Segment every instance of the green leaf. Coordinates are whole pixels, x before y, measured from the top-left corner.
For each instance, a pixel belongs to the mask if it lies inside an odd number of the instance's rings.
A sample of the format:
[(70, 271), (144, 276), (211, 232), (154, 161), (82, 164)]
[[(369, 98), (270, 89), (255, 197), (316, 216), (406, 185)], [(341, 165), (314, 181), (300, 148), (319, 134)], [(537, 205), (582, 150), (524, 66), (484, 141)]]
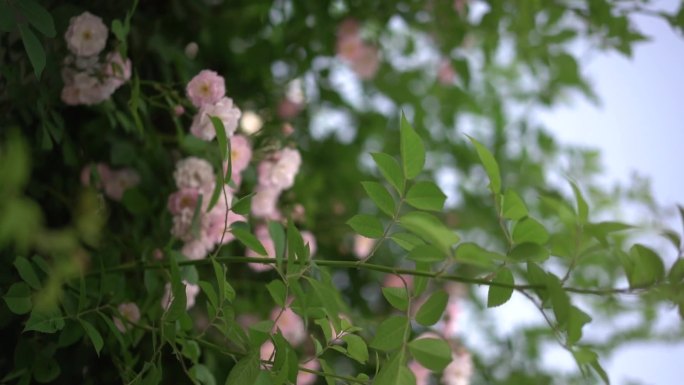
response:
[(442, 339), (430, 338), (420, 338), (412, 340), (408, 345), (409, 350), (415, 359), (424, 367), (434, 372), (441, 372), (452, 360), (452, 352), (448, 343)]
[(502, 216), (507, 219), (518, 220), (528, 215), (528, 210), (525, 204), (520, 197), (515, 191), (508, 189), (503, 196), (502, 201)]
[(373, 381), (373, 385), (415, 385), (415, 377), (409, 369), (405, 367), (406, 355), (404, 349), (402, 349), (390, 356), (389, 360), (382, 364), (381, 368), (377, 375)]
[[(148, 198), (137, 188), (129, 188), (124, 192), (121, 203), (131, 214), (138, 215), (147, 213), (152, 206)], [(200, 206), (198, 203), (198, 207)]]
[(101, 350), (104, 344), (103, 338), (95, 327), (90, 323), (80, 318), (79, 321), (91, 341), (96, 352), (99, 357), (99, 355)]
[(423, 142), (419, 135), (415, 131), (411, 125), (406, 119), (405, 115), (402, 112), (400, 127), (400, 148), (403, 172), (406, 179), (414, 179), (423, 169), (425, 161), (425, 150)]
[(396, 209), (396, 206), (394, 200), (391, 195), (383, 185), (377, 182), (367, 181), (369, 182), (362, 182), (362, 185), (368, 195), (377, 206), (380, 210), (387, 214), (388, 216), (393, 217)]
[(196, 341), (188, 339), (182, 342), (182, 352), (181, 350), (182, 355), (189, 359), (189, 360), (195, 364), (197, 364), (201, 354), (201, 350), (198, 343)]
[(221, 159), (221, 161), (225, 161), (227, 157), (227, 149), (228, 143), (225, 128), (220, 118), (213, 116), (209, 116), (210, 119), (215, 130), (219, 148), (219, 152)]
[(545, 244), (549, 238), (549, 234), (543, 225), (531, 217), (526, 217), (516, 223), (513, 229), (512, 234), (513, 241), (517, 244), (528, 242), (539, 244)]
[(415, 208), (423, 210), (440, 211), (442, 210), (446, 199), (446, 196), (437, 185), (432, 182), (426, 181), (419, 181), (409, 188), (406, 197), (406, 202)]
[(596, 359), (590, 364), (593, 369), (606, 385), (610, 385), (610, 381), (608, 375), (600, 364), (598, 360), (599, 359)]
[(416, 245), (408, 254), (408, 259), (413, 260), (419, 262), (424, 262), (428, 263), (437, 262), (443, 261), (447, 256), (439, 249), (434, 246), (428, 244)]
[(665, 269), (662, 259), (651, 249), (639, 244), (634, 244), (630, 250), (629, 255), (623, 258), (623, 265), (626, 271), (630, 287), (642, 287), (650, 285), (660, 281), (665, 277)]
[(265, 257), (267, 257), (267, 252), (259, 240), (250, 232), (241, 227), (231, 225), (231, 232), (236, 238), (239, 241), (248, 248)]
[(285, 231), (283, 227), (280, 223), (273, 221), (268, 221), (268, 228), (269, 234), (273, 242), (275, 251), (276, 265), (279, 271), (282, 271), (282, 263), (285, 256), (286, 244), (286, 235)]
[(271, 296), (276, 304), (284, 308), (286, 302), (287, 296), (287, 289), (284, 283), (281, 280), (277, 279), (271, 282), (266, 286)]
[(570, 299), (567, 293), (563, 288), (560, 279), (553, 274), (547, 273), (546, 285), (549, 293), (554, 314), (559, 325), (566, 325), (569, 317), (571, 306)]
[(61, 373), (61, 369), (58, 363), (54, 358), (47, 356), (46, 352), (44, 351), (39, 354), (39, 357), (35, 357), (35, 361), (31, 369), (33, 373), (33, 378), (39, 383), (49, 383), (56, 379), (59, 375)]
[(403, 315), (393, 315), (388, 318), (379, 325), (373, 339), (370, 344), (370, 347), (385, 352), (397, 349), (404, 343), (405, 333), (409, 325), (409, 320)]
[(43, 46), (28, 25), (24, 23), (19, 23), (19, 29), (23, 44), (33, 68), (36, 76), (39, 80), (46, 63), (46, 57)]
[(487, 268), (494, 268), (498, 262), (509, 260), (506, 256), (484, 249), (475, 243), (467, 242), (466, 243), (462, 243), (456, 248), (454, 259), (459, 262)]
[(459, 241), (459, 236), (449, 229), (437, 218), (429, 213), (414, 211), (406, 214), (401, 217), (399, 221), (404, 228), (419, 236), (438, 247), (446, 254), (450, 254), (451, 246), (455, 244)]
[(176, 258), (176, 253), (170, 253), (169, 258), (169, 263), (171, 278), (172, 297), (171, 302), (165, 315), (165, 319), (170, 322), (178, 320), (181, 316), (186, 314), (186, 305), (187, 301), (185, 284), (182, 282), (178, 265)]
[[(532, 285), (546, 287), (547, 277), (547, 273), (542, 269), (537, 264), (532, 262), (527, 262), (527, 281)], [(544, 303), (549, 296), (548, 291), (544, 289), (535, 289), (540, 298)]]
[(249, 214), (251, 207), (251, 201), (252, 197), (257, 193), (252, 192), (238, 199), (233, 201), (231, 204), (230, 210), (237, 214), (244, 215)]
[(580, 309), (576, 307), (571, 305), (570, 310), (568, 321), (567, 330), (567, 340), (568, 344), (574, 344), (580, 340), (582, 335), (582, 329), (585, 324), (589, 323), (592, 319), (591, 317)]
[(56, 33), (53, 19), (49, 12), (42, 6), (33, 0), (22, 0), (14, 3), (18, 6), (26, 20), (37, 30), (47, 37), (55, 37)]
[(259, 369), (260, 361), (258, 351), (250, 353), (235, 364), (225, 382), (225, 385), (238, 385), (253, 384), (259, 375), (260, 370)]
[(341, 313), (340, 308), (340, 304), (339, 293), (329, 280), (329, 278), (322, 281), (322, 282), (309, 277), (305, 277), (312, 287), (315, 297), (319, 300), (325, 311), (328, 317), (333, 323), (334, 329), (339, 330), (340, 326), (339, 314)]
[[(489, 288), (487, 306), (491, 308), (499, 306), (507, 302), (511, 298), (513, 291), (513, 287), (504, 287), (491, 285)], [(509, 269), (505, 268), (499, 271), (494, 277), (492, 281), (496, 283), (514, 286), (514, 279), (513, 275)]]
[(446, 307), (448, 300), (448, 295), (445, 291), (439, 290), (431, 294), (427, 301), (421, 306), (417, 313), (415, 318), (418, 323), (424, 326), (431, 326), (439, 321)]
[(193, 379), (204, 385), (215, 385), (216, 381), (211, 371), (207, 366), (200, 364), (196, 364), (189, 369), (188, 373), (192, 379)]
[(576, 199), (577, 211), (579, 223), (582, 224), (587, 223), (588, 219), (588, 205), (579, 188), (574, 182), (570, 182)]
[(356, 335), (352, 334), (347, 334), (342, 337), (342, 339), (347, 345), (347, 351), (350, 357), (355, 360), (362, 364), (366, 363), (369, 357), (368, 350), (365, 341), (360, 337)]
[(406, 311), (408, 304), (409, 299), (408, 294), (406, 288), (401, 287), (382, 287), (382, 293), (386, 300), (395, 308), (401, 311)]
[(483, 145), (472, 137), (468, 136), (468, 138), (475, 147), (480, 160), (484, 167), (490, 181), (489, 189), (494, 193), (500, 193), (501, 189), (501, 178), (498, 163), (490, 151)]
[(672, 283), (676, 284), (682, 282), (684, 279), (684, 258), (680, 258), (675, 261), (670, 270), (668, 276), (668, 280)]
[(402, 248), (407, 251), (411, 251), (416, 246), (425, 244), (425, 242), (420, 238), (410, 233), (406, 232), (400, 232), (392, 234), (390, 238)]
[(395, 158), (385, 153), (372, 153), (371, 155), (379, 169), (385, 178), (396, 190), (400, 196), (403, 196), (405, 181), (401, 168)]
[(5, 294), (3, 298), (12, 313), (19, 315), (28, 313), (32, 308), (31, 291), (28, 285), (23, 282), (18, 282), (13, 284)]
[(538, 244), (534, 243), (526, 242), (517, 245), (510, 250), (509, 255), (513, 260), (521, 262), (525, 261), (529, 261), (542, 262), (549, 258), (549, 253), (548, 249)]
[(384, 232), (383, 226), (378, 218), (370, 215), (364, 214), (357, 214), (346, 222), (356, 233), (365, 236), (369, 238), (380, 238), (383, 236)]
[(34, 308), (24, 328), (24, 332), (30, 330), (46, 333), (53, 333), (60, 330), (64, 327), (64, 318), (59, 308), (55, 307), (50, 309), (42, 309)]
[(15, 29), (16, 21), (15, 17), (13, 14), (12, 9), (9, 4), (5, 1), (0, 1), (0, 32), (11, 32)]

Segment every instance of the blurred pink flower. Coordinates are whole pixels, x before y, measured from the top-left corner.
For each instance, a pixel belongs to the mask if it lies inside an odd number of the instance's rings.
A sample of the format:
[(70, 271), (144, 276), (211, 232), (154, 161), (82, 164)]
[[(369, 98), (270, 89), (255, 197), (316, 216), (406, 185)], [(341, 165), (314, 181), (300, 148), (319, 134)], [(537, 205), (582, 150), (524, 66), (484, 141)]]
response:
[(65, 34), (65, 38), (69, 50), (76, 55), (81, 56), (90, 56), (99, 54), (105, 48), (108, 33), (108, 29), (100, 17), (94, 15), (88, 12), (85, 12), (77, 16), (71, 17), (68, 28)]
[[(300, 370), (297, 376), (296, 385), (310, 385), (314, 384), (317, 378), (316, 374), (303, 371)], [(307, 369), (312, 370), (320, 370), (320, 362), (316, 359), (310, 359), (305, 362), (300, 366)]]
[(275, 349), (273, 342), (269, 339), (263, 343), (260, 348), (260, 359), (264, 361), (273, 361), (275, 357), (274, 355)]
[(118, 88), (130, 79), (132, 71), (132, 67), (130, 59), (123, 59), (118, 51), (112, 51), (107, 56), (103, 68), (103, 72), (110, 80), (115, 87), (113, 88)]
[(175, 105), (173, 109), (173, 111), (174, 115), (178, 117), (182, 116), (185, 112), (185, 108), (181, 105)]
[(178, 189), (189, 188), (199, 189), (204, 195), (204, 199), (209, 199), (214, 187), (215, 179), (213, 168), (209, 162), (201, 158), (195, 157), (188, 157), (177, 162), (175, 170), (173, 175)]
[(473, 372), (473, 365), (470, 353), (464, 349), (452, 353), (452, 361), (444, 370), (441, 380), (444, 385), (469, 385)]
[(129, 168), (111, 172), (110, 176), (104, 183), (105, 194), (112, 199), (117, 201), (121, 200), (126, 190), (127, 190), (138, 185), (140, 181), (140, 175), (134, 170)]
[(317, 250), (317, 245), (316, 240), (314, 234), (309, 231), (301, 231), (300, 233), (302, 237), (304, 245), (308, 244), (310, 252), (310, 256), (313, 257), (315, 254)]
[(234, 106), (232, 98), (224, 97), (214, 103), (206, 103), (202, 105), (193, 120), (190, 131), (193, 135), (203, 140), (210, 141), (216, 136), (216, 130), (210, 118), (212, 116), (219, 118), (223, 124), (227, 137), (231, 137), (237, 128), (241, 114), (240, 109)]
[[(168, 199), (167, 207), (170, 212), (175, 215), (179, 214), (184, 209), (189, 209), (194, 210), (196, 206), (200, 193), (201, 193), (199, 189), (195, 188), (181, 188), (170, 195)], [(207, 200), (203, 201), (203, 206), (207, 206), (208, 202)]]
[(369, 238), (355, 233), (354, 240), (353, 251), (356, 257), (360, 259), (366, 258), (369, 254), (373, 248), (375, 244), (375, 239)]
[(352, 70), (363, 80), (369, 80), (373, 78), (379, 69), (380, 59), (378, 48), (374, 46), (367, 45), (363, 45), (357, 54), (358, 55), (351, 63)]
[(198, 239), (194, 239), (188, 242), (184, 243), (181, 252), (188, 260), (195, 260), (204, 259), (208, 254), (213, 247), (215, 245), (205, 238), (201, 237)]
[(428, 385), (429, 381), (430, 374), (430, 370), (424, 367), (414, 360), (411, 360), (408, 365), (408, 367), (414, 375), (416, 379), (416, 385)]
[[(103, 163), (98, 163), (94, 165), (90, 164), (84, 166), (81, 172), (80, 177), (82, 185), (86, 187), (93, 187), (97, 189), (102, 188), (105, 182), (110, 179), (112, 172), (107, 164)], [(98, 180), (96, 182), (91, 179), (93, 176), (93, 172), (95, 172), (97, 176)]]
[(271, 187), (257, 186), (255, 195), (252, 197), (251, 208), (251, 212), (254, 217), (273, 220), (280, 219), (280, 213), (277, 207), (277, 203), (280, 195), (280, 190)]
[(206, 104), (215, 104), (225, 96), (225, 80), (214, 71), (208, 70), (202, 70), (187, 84), (186, 91), (188, 97), (194, 106), (199, 108)]
[[(254, 251), (250, 249), (246, 249), (246, 256), (250, 257), (259, 258), (276, 258), (275, 245), (266, 226), (260, 225), (255, 228), (254, 234), (257, 238), (264, 248), (267, 254), (266, 256), (261, 255)], [(248, 263), (249, 267), (254, 271), (261, 272), (273, 269), (273, 264), (257, 263)]]
[(280, 118), (284, 120), (288, 120), (293, 118), (297, 116), (301, 111), (303, 107), (302, 104), (293, 101), (287, 98), (283, 98), (279, 103), (277, 109), (277, 113)]
[(408, 288), (410, 291), (413, 287), (413, 276), (407, 275), (401, 275), (401, 277), (395, 274), (387, 274), (384, 279), (383, 286), (384, 287), (405, 288), (404, 281), (405, 281)]
[(285, 148), (273, 154), (269, 159), (261, 162), (258, 167), (259, 185), (262, 186), (282, 190), (292, 187), (295, 178), (298, 172), (302, 162), (300, 153), (295, 149)]
[[(252, 157), (252, 150), (248, 139), (242, 135), (235, 135), (230, 137), (232, 177), (234, 182), (242, 172), (247, 168)], [(227, 161), (224, 165), (224, 172), (227, 171)]]
[(140, 311), (138, 307), (135, 303), (129, 302), (127, 303), (122, 303), (117, 307), (120, 317), (118, 316), (113, 317), (113, 321), (116, 327), (120, 332), (124, 333), (132, 327), (126, 322), (137, 323), (140, 319)]
[(454, 69), (449, 60), (445, 58), (441, 60), (439, 64), (437, 77), (439, 82), (444, 85), (449, 85), (453, 84), (456, 78), (456, 73)]
[[(198, 285), (192, 284), (185, 280), (181, 281), (185, 287), (186, 299), (186, 311), (194, 306), (196, 297), (199, 293), (200, 289)], [(168, 310), (173, 300), (173, 296), (172, 292), (171, 283), (166, 283), (164, 293), (161, 300), (161, 306), (164, 310)]]
[(275, 321), (274, 330), (280, 330), (286, 340), (293, 346), (297, 346), (304, 342), (307, 336), (307, 334), (304, 322), (299, 315), (298, 315), (288, 307), (283, 310), (281, 315), (281, 308), (274, 309), (271, 313), (271, 319)]

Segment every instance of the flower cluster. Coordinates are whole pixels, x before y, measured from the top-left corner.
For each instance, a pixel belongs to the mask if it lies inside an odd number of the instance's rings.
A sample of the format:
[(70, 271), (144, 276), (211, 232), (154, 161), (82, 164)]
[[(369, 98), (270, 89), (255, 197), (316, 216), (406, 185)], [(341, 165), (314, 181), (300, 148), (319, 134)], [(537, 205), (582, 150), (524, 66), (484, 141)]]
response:
[(211, 141), (216, 135), (215, 130), (210, 118), (213, 116), (219, 118), (223, 124), (226, 131), (226, 136), (231, 137), (237, 128), (241, 115), (240, 109), (235, 106), (231, 98), (226, 97), (225, 82), (224, 78), (219, 75), (215, 72), (210, 70), (203, 70), (187, 84), (186, 93), (192, 104), (199, 109), (194, 117), (190, 130), (193, 135), (205, 141)]
[(352, 19), (347, 19), (338, 26), (336, 47), (337, 55), (349, 64), (351, 68), (361, 79), (368, 80), (373, 78), (379, 69), (380, 57), (378, 47), (364, 41), (361, 35), (361, 28), (358, 22)]
[[(192, 284), (185, 280), (183, 280), (182, 283), (185, 287), (186, 301), (186, 310), (192, 308), (195, 304), (196, 296), (200, 293), (200, 288), (198, 285)], [(164, 310), (168, 310), (170, 306), (173, 301), (173, 294), (172, 287), (171, 283), (167, 283), (164, 290), (164, 294), (161, 300), (161, 306)]]
[(229, 204), (233, 194), (228, 191), (221, 195), (215, 205), (208, 211), (209, 201), (216, 183), (213, 169), (210, 163), (203, 159), (195, 157), (188, 157), (177, 162), (174, 177), (178, 190), (171, 194), (168, 199), (168, 209), (173, 215), (172, 235), (182, 240), (184, 245), (181, 251), (187, 258), (194, 260), (203, 258), (219, 243), (226, 243), (231, 241), (235, 238), (228, 231), (230, 224), (239, 221), (245, 221), (244, 217), (229, 210)]
[(116, 90), (131, 78), (131, 63), (129, 59), (124, 59), (118, 51), (109, 52), (102, 61), (100, 55), (106, 45), (108, 30), (102, 19), (88, 12), (71, 18), (69, 26), (65, 34), (65, 38), (70, 54), (65, 58), (62, 73), (64, 84), (61, 94), (62, 101), (69, 105), (93, 105), (109, 99)]
[(116, 201), (120, 201), (127, 189), (134, 187), (140, 183), (140, 176), (135, 170), (128, 168), (117, 170), (111, 169), (107, 164), (101, 163), (87, 165), (82, 169), (80, 178), (83, 186), (90, 187), (103, 190), (106, 196)]

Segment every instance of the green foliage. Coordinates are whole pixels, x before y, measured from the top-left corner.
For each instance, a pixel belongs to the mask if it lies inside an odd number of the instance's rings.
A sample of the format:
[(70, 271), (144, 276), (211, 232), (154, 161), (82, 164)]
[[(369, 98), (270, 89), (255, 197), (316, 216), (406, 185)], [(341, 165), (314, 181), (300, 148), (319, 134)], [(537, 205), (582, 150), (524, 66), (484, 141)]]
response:
[(494, 307), (499, 306), (505, 303), (509, 300), (513, 293), (514, 279), (513, 275), (510, 270), (504, 268), (497, 273), (492, 280), (493, 283), (504, 285), (507, 286), (499, 286), (493, 285), (489, 287), (487, 305), (489, 307)]
[(431, 326), (438, 322), (442, 316), (446, 307), (449, 297), (447, 293), (443, 291), (435, 291), (430, 296), (421, 306), (416, 314), (415, 320), (420, 324), (426, 326)]
[(436, 372), (442, 371), (452, 360), (451, 353), (451, 349), (447, 343), (442, 339), (428, 338), (418, 338), (420, 339), (415, 339), (408, 344), (408, 348), (412, 355), (420, 364), (429, 369)]

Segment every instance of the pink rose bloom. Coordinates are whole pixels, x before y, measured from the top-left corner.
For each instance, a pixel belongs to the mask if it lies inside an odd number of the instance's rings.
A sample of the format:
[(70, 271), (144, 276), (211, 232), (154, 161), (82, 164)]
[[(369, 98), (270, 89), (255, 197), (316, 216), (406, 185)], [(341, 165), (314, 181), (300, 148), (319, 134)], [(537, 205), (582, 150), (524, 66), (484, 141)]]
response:
[[(122, 303), (117, 307), (120, 317), (118, 316), (113, 317), (113, 321), (116, 327), (120, 332), (124, 333), (131, 328), (128, 322), (137, 323), (140, 319), (140, 311), (138, 307), (135, 303), (130, 302), (128, 303)], [(123, 323), (124, 319), (127, 323)]]
[(414, 375), (416, 379), (416, 385), (429, 385), (430, 370), (424, 367), (414, 360), (411, 360), (408, 365), (408, 367)]
[(444, 85), (448, 85), (453, 84), (456, 78), (456, 73), (453, 67), (448, 59), (442, 59), (439, 64), (437, 77), (440, 84)]
[[(174, 215), (180, 214), (183, 209), (187, 209), (194, 210), (197, 204), (198, 199), (200, 194), (200, 190), (196, 188), (183, 188), (169, 195), (167, 206), (169, 211)], [(208, 200), (206, 201), (203, 200), (203, 206), (208, 205)]]
[(65, 104), (73, 106), (80, 104), (80, 90), (76, 86), (72, 85), (65, 85), (61, 92), (61, 99)]
[[(191, 284), (185, 280), (182, 281), (185, 287), (186, 297), (186, 311), (194, 306), (196, 297), (200, 290), (199, 285)], [(171, 283), (167, 283), (165, 286), (165, 291), (161, 301), (161, 305), (164, 310), (168, 310), (173, 300), (173, 297)]]
[(234, 235), (230, 232), (230, 226), (236, 222), (245, 222), (248, 220), (243, 216), (235, 213), (217, 204), (209, 213), (205, 214), (205, 221), (206, 225), (203, 223), (205, 235), (210, 241), (216, 244), (222, 241), (223, 244), (228, 243), (235, 239)]
[(242, 111), (235, 107), (231, 98), (224, 97), (214, 104), (207, 103), (202, 105), (193, 120), (190, 130), (193, 135), (203, 140), (210, 141), (216, 136), (216, 130), (209, 116), (215, 116), (220, 119), (224, 126), (227, 137), (231, 137), (237, 128)]
[(132, 71), (132, 67), (130, 59), (123, 59), (118, 51), (112, 51), (107, 56), (104, 64), (103, 73), (110, 78), (113, 84), (118, 88), (130, 79)]
[(194, 236), (192, 235), (191, 228), (192, 221), (194, 214), (194, 209), (184, 208), (177, 214), (172, 217), (173, 222), (171, 232), (172, 235), (186, 242), (190, 242), (194, 240)]
[(175, 105), (173, 111), (174, 115), (178, 117), (182, 116), (185, 112), (185, 108), (181, 105)]
[(357, 54), (358, 55), (351, 63), (352, 70), (363, 80), (369, 80), (373, 78), (379, 69), (380, 60), (378, 48), (374, 46), (363, 45)]
[(452, 361), (444, 370), (441, 380), (444, 385), (469, 385), (473, 372), (473, 364), (469, 352), (464, 349), (460, 351), (452, 353)]
[(188, 242), (184, 243), (181, 252), (188, 260), (195, 260), (204, 259), (208, 254), (210, 250), (214, 247), (213, 243), (202, 237), (199, 239), (194, 239)]
[(70, 18), (69, 26), (65, 34), (65, 38), (69, 50), (76, 55), (81, 56), (90, 56), (99, 54), (105, 48), (108, 32), (108, 30), (102, 19), (88, 12), (85, 12), (80, 15)]
[[(232, 179), (235, 180), (237, 175), (239, 175), (247, 168), (252, 157), (252, 151), (251, 146), (247, 138), (242, 135), (235, 135), (230, 137), (231, 155)], [(227, 171), (227, 162), (224, 166), (224, 171)]]
[(339, 57), (349, 62), (353, 62), (359, 58), (363, 48), (365, 44), (361, 38), (361, 37), (358, 33), (356, 34), (345, 35), (338, 38), (336, 45), (336, 52)]
[(76, 68), (82, 70), (86, 70), (86, 72), (91, 72), (95, 70), (97, 65), (99, 61), (99, 57), (96, 55), (91, 56), (76, 56), (73, 62)]
[(112, 172), (110, 177), (104, 183), (105, 194), (112, 199), (117, 201), (121, 200), (126, 190), (139, 184), (140, 180), (139, 174), (134, 169), (124, 169)]
[(186, 57), (192, 60), (195, 59), (198, 53), (199, 49), (199, 47), (197, 43), (193, 41), (187, 44), (184, 50)]
[(300, 233), (302, 237), (304, 245), (309, 245), (310, 255), (312, 258), (315, 254), (317, 250), (317, 245), (315, 237), (310, 231), (301, 231)]
[(186, 91), (188, 97), (194, 106), (199, 108), (206, 104), (215, 104), (225, 96), (225, 80), (214, 71), (208, 70), (202, 70), (187, 84)]
[(355, 233), (354, 240), (353, 251), (356, 257), (360, 259), (366, 258), (369, 254), (373, 248), (375, 244), (375, 240)]
[[(317, 378), (316, 374), (303, 371), (300, 370), (297, 375), (296, 385), (310, 385), (314, 384)], [(301, 366), (307, 369), (314, 370), (320, 370), (320, 362), (316, 359), (311, 359), (305, 362)]]
[(177, 162), (175, 171), (173, 175), (178, 189), (189, 188), (199, 189), (204, 195), (204, 199), (209, 199), (213, 190), (215, 182), (215, 177), (213, 168), (209, 162), (203, 159), (195, 157), (188, 157)]
[(243, 113), (241, 118), (240, 125), (242, 132), (248, 135), (251, 135), (257, 132), (262, 128), (263, 124), (263, 120), (257, 113), (248, 110)]
[[(94, 165), (90, 164), (84, 166), (81, 172), (80, 179), (83, 186), (86, 187), (102, 188), (103, 184), (110, 179), (112, 173), (108, 165), (103, 163), (98, 163)], [(93, 175), (93, 170), (99, 179), (95, 184), (94, 181), (90, 179)]]
[(297, 346), (301, 344), (305, 341), (307, 334), (304, 322), (299, 315), (298, 315), (288, 307), (280, 315), (281, 308), (274, 309), (271, 313), (271, 319), (275, 321), (274, 329), (280, 330), (284, 338), (293, 346)]
[(258, 186), (255, 194), (252, 198), (251, 207), (251, 212), (254, 217), (275, 220), (280, 219), (280, 213), (277, 207), (277, 203), (280, 195), (280, 190), (270, 187)]
[[(257, 238), (264, 248), (267, 254), (266, 256), (261, 255), (254, 251), (250, 249), (246, 249), (246, 256), (256, 258), (275, 258), (276, 256), (274, 243), (266, 226), (260, 225), (254, 229), (254, 234)], [(257, 272), (261, 272), (266, 271), (273, 269), (273, 264), (257, 263), (248, 263), (249, 267), (253, 270)]]
[(283, 135), (287, 137), (293, 134), (294, 132), (294, 128), (292, 125), (288, 123), (284, 123), (281, 128), (281, 131)]
[(282, 190), (292, 187), (295, 178), (301, 165), (301, 156), (296, 149), (285, 148), (275, 153), (269, 160), (262, 161), (258, 167), (259, 181), (259, 185), (266, 186), (277, 189)]

